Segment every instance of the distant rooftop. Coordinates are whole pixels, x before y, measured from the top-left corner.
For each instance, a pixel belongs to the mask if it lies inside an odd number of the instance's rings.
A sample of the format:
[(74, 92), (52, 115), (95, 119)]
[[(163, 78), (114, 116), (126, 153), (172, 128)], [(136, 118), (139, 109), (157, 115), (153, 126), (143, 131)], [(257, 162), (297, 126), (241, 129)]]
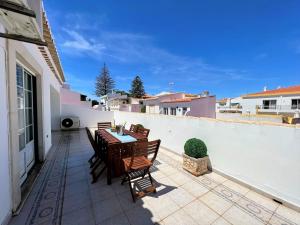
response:
[(201, 97), (195, 97), (193, 98), (183, 98), (179, 99), (165, 100), (161, 102), (164, 103), (173, 103), (186, 102), (190, 102), (194, 99), (197, 99)]
[(242, 96), (245, 97), (255, 97), (272, 96), (276, 96), (296, 94), (300, 94), (300, 85), (296, 85), (298, 86), (293, 86), (282, 88), (280, 88), (272, 90), (268, 90), (256, 93), (249, 94)]

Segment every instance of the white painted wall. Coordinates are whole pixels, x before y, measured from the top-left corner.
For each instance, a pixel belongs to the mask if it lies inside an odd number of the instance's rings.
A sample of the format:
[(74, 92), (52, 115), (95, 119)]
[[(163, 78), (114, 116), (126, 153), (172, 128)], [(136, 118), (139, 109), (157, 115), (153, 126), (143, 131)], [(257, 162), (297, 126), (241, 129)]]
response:
[(299, 177), (300, 165), (300, 127), (291, 126), (275, 125), (260, 122), (232, 122), (203, 118), (167, 116), (154, 114), (146, 114), (122, 112), (115, 112), (115, 119), (117, 124), (122, 123), (126, 121), (128, 126), (139, 123), (150, 129), (149, 140), (162, 139), (161, 145), (175, 152), (181, 154), (186, 140), (194, 137), (202, 139), (206, 143), (213, 168), (223, 173), (285, 201), (300, 207), (300, 181)]
[(81, 94), (79, 92), (73, 91), (69, 89), (65, 88), (61, 88), (60, 93), (60, 98), (61, 104), (67, 104), (80, 105), (88, 107), (92, 107), (92, 102), (90, 101), (81, 101)]
[(152, 113), (159, 114), (160, 113), (160, 109), (159, 105), (150, 105), (152, 106), (146, 105), (146, 113), (154, 114)]
[(217, 112), (216, 115), (216, 119), (223, 119), (241, 121), (255, 121), (260, 122), (258, 121), (272, 122), (282, 124), (282, 118), (281, 116), (273, 115), (250, 115), (238, 113), (223, 113)]
[[(0, 141), (1, 145), (0, 156), (0, 212), (0, 224), (9, 218), (11, 211), (11, 204), (12, 206), (11, 197), (10, 186), (9, 159), (9, 141), (8, 137), (9, 131), (8, 126), (8, 111), (6, 77), (6, 48), (5, 39), (0, 38), (0, 122), (1, 126), (0, 133)], [(0, 31), (3, 32), (1, 25), (0, 26)]]
[(87, 108), (82, 106), (71, 105), (63, 104), (61, 107), (61, 115), (64, 116), (76, 116), (80, 118), (80, 126), (81, 128), (88, 127), (96, 127), (98, 122), (113, 122), (114, 118), (114, 112), (112, 111), (102, 111), (91, 108)]
[[(1, 79), (1, 101), (0, 105), (1, 113), (1, 124), (4, 128), (1, 132), (1, 142), (5, 151), (0, 151), (1, 156), (0, 160), (5, 160), (5, 162), (0, 161), (1, 172), (0, 170), (1, 184), (0, 195), (6, 196), (1, 201), (0, 223), (2, 224), (4, 218), (2, 217), (7, 207), (9, 212), (16, 210), (20, 203), (21, 199), (21, 190), (19, 184), (19, 152), (18, 137), (17, 133), (18, 129), (17, 99), (16, 78), (16, 65), (17, 61), (26, 67), (36, 75), (37, 79), (38, 117), (39, 150), (41, 159), (44, 159), (51, 146), (51, 121), (50, 98), (50, 85), (59, 91), (60, 85), (54, 74), (49, 68), (41, 53), (36, 45), (10, 40), (0, 38), (0, 47), (1, 57), (0, 61)], [(8, 70), (5, 71), (5, 64), (3, 60), (3, 55), (6, 50), (7, 54)], [(6, 84), (5, 78), (7, 79), (8, 87), (6, 90)], [(6, 142), (9, 135), (8, 146), (6, 146)], [(7, 180), (7, 178), (5, 174), (9, 175)], [(6, 202), (8, 198), (10, 202)], [(9, 192), (6, 191), (8, 187)]]
[[(288, 112), (293, 112), (296, 110), (292, 110), (291, 107), (291, 103), (292, 99), (300, 99), (300, 95), (292, 95), (290, 96), (281, 96), (267, 97), (247, 98), (243, 98), (241, 102), (242, 106), (242, 113), (245, 114), (246, 114), (248, 110), (250, 113), (251, 114), (256, 114), (256, 107), (257, 105), (262, 106), (263, 104), (263, 100), (276, 100), (276, 105), (282, 107), (282, 110)], [(267, 110), (271, 112), (276, 112), (275, 108), (274, 110)]]
[(51, 86), (50, 88), (50, 92), (51, 108), (51, 131), (60, 130), (60, 119), (61, 111), (60, 107), (61, 107), (60, 97), (60, 93), (57, 91)]

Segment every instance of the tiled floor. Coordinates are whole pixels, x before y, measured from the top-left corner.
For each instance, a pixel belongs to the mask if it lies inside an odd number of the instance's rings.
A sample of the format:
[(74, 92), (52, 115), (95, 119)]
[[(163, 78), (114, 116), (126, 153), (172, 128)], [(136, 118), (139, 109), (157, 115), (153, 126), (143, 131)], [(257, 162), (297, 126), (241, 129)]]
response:
[[(20, 213), (11, 220), (11, 225), (18, 224), (58, 224), (69, 225), (92, 224), (129, 225), (144, 224), (185, 225), (199, 224), (204, 225), (208, 224), (219, 225), (234, 224), (239, 225), (258, 224), (270, 224), (274, 225), (285, 224), (300, 224), (300, 213), (285, 207), (215, 173), (211, 173), (198, 177), (194, 177), (181, 169), (181, 157), (161, 149), (156, 163), (152, 173), (157, 185), (157, 193), (144, 197), (133, 204), (129, 190), (128, 185), (120, 186), (120, 179), (114, 179), (112, 185), (108, 186), (104, 176), (96, 183), (92, 185), (87, 160), (92, 155), (92, 150), (87, 138), (85, 131), (54, 133), (53, 138), (54, 144), (30, 195)], [(136, 182), (136, 187), (143, 184)]]

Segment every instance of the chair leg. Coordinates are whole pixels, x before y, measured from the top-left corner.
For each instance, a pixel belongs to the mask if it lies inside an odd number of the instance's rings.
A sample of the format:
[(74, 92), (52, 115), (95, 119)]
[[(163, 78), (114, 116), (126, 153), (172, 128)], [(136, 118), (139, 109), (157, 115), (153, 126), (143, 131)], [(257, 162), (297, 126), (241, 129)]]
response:
[(92, 163), (92, 161), (96, 154), (92, 154), (94, 155), (87, 161), (90, 163)]
[(131, 184), (131, 180), (129, 174), (127, 174), (129, 187), (130, 187), (130, 190), (132, 197), (134, 204), (136, 200), (135, 198), (135, 195), (133, 191), (132, 185)]
[(126, 182), (127, 178), (125, 175), (122, 179), (121, 184), (122, 185)]
[(150, 171), (148, 171), (148, 175), (153, 189), (153, 193), (156, 193), (156, 189), (154, 185), (153, 186), (153, 181)]
[(93, 159), (90, 163), (90, 168), (93, 168), (100, 159), (100, 157), (96, 157), (95, 155), (95, 159), (93, 162)]
[(93, 177), (92, 184), (96, 182), (103, 172), (105, 171), (106, 167), (105, 165), (100, 172), (95, 176), (94, 172), (93, 175)]
[(152, 186), (153, 186), (153, 181), (152, 177), (150, 173), (150, 171), (148, 171), (148, 175)]
[(94, 173), (95, 170), (101, 165), (102, 161), (103, 160), (98, 159), (94, 164), (92, 168), (91, 167), (92, 171), (91, 169), (90, 174)]

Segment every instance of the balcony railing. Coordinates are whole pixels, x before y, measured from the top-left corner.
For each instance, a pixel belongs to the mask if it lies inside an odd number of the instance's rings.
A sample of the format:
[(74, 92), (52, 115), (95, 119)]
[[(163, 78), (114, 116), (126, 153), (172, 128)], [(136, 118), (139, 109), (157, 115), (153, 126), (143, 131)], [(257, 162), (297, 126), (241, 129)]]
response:
[(222, 112), (241, 112), (242, 110), (242, 106), (238, 105), (239, 106), (219, 106), (217, 107), (217, 111)]
[(257, 105), (256, 107), (259, 112), (288, 112), (286, 113), (295, 112), (296, 110), (300, 110), (300, 105)]

